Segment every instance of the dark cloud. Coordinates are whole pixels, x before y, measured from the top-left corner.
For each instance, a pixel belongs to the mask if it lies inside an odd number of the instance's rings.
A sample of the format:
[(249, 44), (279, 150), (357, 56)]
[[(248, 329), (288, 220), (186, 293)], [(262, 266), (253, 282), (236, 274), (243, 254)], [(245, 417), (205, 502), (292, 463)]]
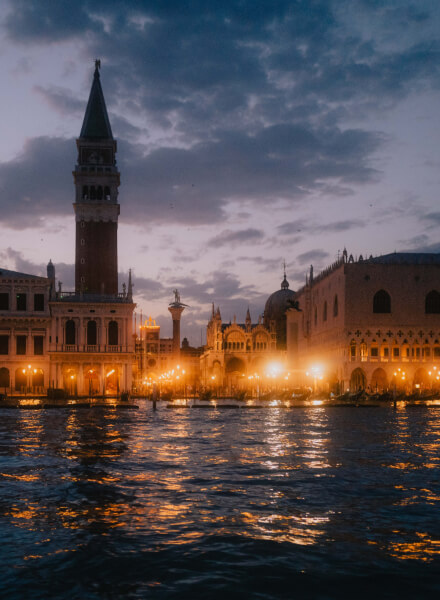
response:
[(253, 244), (261, 242), (264, 238), (264, 231), (251, 228), (247, 228), (249, 229), (235, 231), (225, 230), (211, 239), (207, 245), (214, 248), (221, 247), (227, 245), (233, 247), (244, 244)]
[(307, 264), (316, 261), (319, 265), (324, 259), (328, 259), (329, 253), (321, 249), (315, 249), (301, 254), (296, 257), (297, 262), (301, 265)]
[(360, 219), (351, 219), (346, 220), (330, 222), (323, 224), (314, 224), (305, 220), (299, 220), (285, 223), (277, 227), (277, 230), (280, 235), (290, 235), (298, 233), (313, 233), (340, 232), (347, 231), (358, 228), (364, 228), (366, 225), (365, 221)]
[[(421, 27), (438, 17), (438, 9), (420, 10), (411, 2), (402, 2), (397, 11), (393, 2), (380, 2), (381, 9), (368, 3), (321, 0), (306, 3), (299, 0), (275, 2), (223, 2), (214, 5), (197, 1), (185, 4), (132, 1), (125, 3), (96, 0), (78, 0), (73, 8), (67, 0), (46, 4), (35, 0), (20, 0), (11, 4), (4, 28), (14, 41), (44, 44), (77, 38), (85, 55), (102, 57), (106, 98), (126, 119), (143, 114), (147, 122), (171, 131), (186, 142), (221, 143), (228, 129), (255, 136), (275, 158), (283, 146), (281, 138), (272, 150), (271, 132), (283, 139), (292, 153), (292, 143), (298, 145), (295, 158), (306, 152), (335, 151), (340, 158), (351, 150), (354, 154), (351, 165), (355, 181), (359, 180), (355, 157), (360, 155), (361, 163), (377, 146), (369, 146), (362, 132), (333, 130), (324, 129), (339, 123), (345, 117), (388, 106), (421, 85), (439, 85), (438, 42), (429, 31), (419, 32), (416, 44), (405, 37), (409, 22)], [(364, 35), (361, 27), (350, 27), (344, 20), (345, 13), (362, 9), (362, 16), (371, 27), (379, 25), (395, 43), (378, 44), (372, 36)], [(330, 177), (324, 161), (319, 172), (323, 178)], [(292, 126), (306, 124), (303, 130), (292, 131)], [(229, 162), (232, 167), (237, 153), (233, 153)], [(364, 163), (360, 170), (370, 178)]]
[[(49, 258), (45, 264), (35, 262), (26, 258), (21, 252), (9, 247), (0, 252), (0, 260), (3, 267), (20, 272), (43, 277), (47, 277), (47, 265)], [(73, 290), (75, 286), (75, 268), (74, 264), (62, 263), (51, 260), (54, 264), (56, 272), (56, 279), (62, 282), (64, 290)]]
[[(382, 133), (346, 126), (343, 120), (390, 106), (416, 88), (439, 85), (439, 43), (429, 32), (413, 41), (387, 29), (397, 22), (394, 4), (381, 3), (380, 19), (374, 4), (354, 3), (368, 23), (379, 23), (392, 39), (388, 46), (362, 33), (362, 26), (349, 28), (344, 20), (344, 10), (353, 10), (352, 3), (318, 0), (308, 3), (297, 0), (281, 2), (225, 2), (214, 6), (197, 1), (185, 4), (136, 1), (124, 3), (99, 0), (78, 0), (74, 7), (66, 0), (54, 3), (20, 0), (11, 4), (3, 26), (13, 41), (31, 44), (59, 43), (76, 37), (83, 56), (102, 56), (102, 80), (114, 130), (119, 139), (119, 164), (122, 172), (121, 217), (127, 222), (211, 224), (226, 220), (228, 203), (235, 200), (270, 204), (281, 199), (293, 203), (304, 202), (313, 191), (337, 196), (350, 194), (352, 185), (376, 181), (380, 176), (370, 160), (387, 139)], [(57, 215), (69, 212), (72, 195), (69, 167), (75, 160), (75, 141), (41, 138), (29, 141), (20, 157), (0, 167), (0, 176), (5, 208), (1, 218), (16, 229), (38, 224), (39, 214)], [(35, 90), (56, 110), (77, 119), (79, 131), (86, 102), (65, 88), (37, 86)], [(403, 2), (397, 27), (406, 31), (405, 21), (424, 27), (438, 16), (438, 10), (421, 10), (409, 2)], [(341, 222), (334, 232), (356, 227), (356, 221)], [(17, 197), (21, 215), (11, 218)], [(32, 179), (33, 172), (42, 171), (38, 182)], [(280, 233), (287, 236), (289, 227), (286, 223)]]
[(1, 222), (14, 229), (44, 227), (46, 218), (50, 216), (58, 216), (72, 214), (72, 202), (74, 198), (71, 169), (74, 165), (76, 158), (75, 141), (61, 138), (40, 137), (28, 140), (21, 154), (11, 161), (0, 164), (0, 190), (2, 201)]
[(67, 115), (71, 118), (76, 116), (79, 120), (84, 115), (85, 103), (83, 100), (78, 99), (72, 91), (59, 87), (52, 86), (47, 88), (38, 85), (34, 87), (34, 91), (44, 99), (49, 105), (52, 108), (63, 115)]
[(440, 223), (440, 212), (430, 212), (420, 216), (420, 220), (428, 224), (428, 229), (435, 228), (437, 228)]

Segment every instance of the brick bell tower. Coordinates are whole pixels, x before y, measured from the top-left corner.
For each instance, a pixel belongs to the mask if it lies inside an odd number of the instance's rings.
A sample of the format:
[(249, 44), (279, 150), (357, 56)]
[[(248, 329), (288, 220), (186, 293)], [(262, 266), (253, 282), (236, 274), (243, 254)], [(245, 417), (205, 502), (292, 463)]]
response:
[(76, 227), (75, 288), (76, 293), (107, 295), (118, 294), (117, 239), (117, 230), (120, 207), (118, 203), (118, 189), (120, 182), (120, 175), (116, 165), (117, 142), (113, 137), (100, 80), (100, 61), (96, 59), (94, 77), (80, 135), (76, 142), (78, 151), (77, 163), (73, 172), (76, 194), (74, 206)]

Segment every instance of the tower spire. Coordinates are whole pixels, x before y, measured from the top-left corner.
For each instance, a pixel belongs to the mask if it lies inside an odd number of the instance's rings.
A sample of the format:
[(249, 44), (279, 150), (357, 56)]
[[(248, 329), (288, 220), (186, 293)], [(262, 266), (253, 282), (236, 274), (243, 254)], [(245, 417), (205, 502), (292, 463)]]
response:
[(281, 284), (281, 289), (287, 289), (289, 288), (289, 284), (286, 277), (286, 263), (284, 259), (283, 261), (283, 280)]
[(95, 66), (94, 77), (85, 114), (80, 136), (80, 138), (91, 139), (113, 139), (113, 136), (109, 120), (105, 101), (100, 81), (100, 74), (101, 60), (95, 59)]

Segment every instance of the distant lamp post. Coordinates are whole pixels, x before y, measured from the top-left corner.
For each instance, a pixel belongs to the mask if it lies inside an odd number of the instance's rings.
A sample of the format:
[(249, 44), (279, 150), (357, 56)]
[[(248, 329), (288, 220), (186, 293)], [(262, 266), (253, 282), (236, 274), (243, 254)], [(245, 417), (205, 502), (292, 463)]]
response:
[(70, 395), (73, 396), (75, 387), (75, 375), (73, 374), (71, 375), (70, 376)]
[(93, 373), (94, 373), (93, 369), (91, 369), (88, 371), (89, 387), (89, 395), (91, 398), (92, 394), (92, 383)]

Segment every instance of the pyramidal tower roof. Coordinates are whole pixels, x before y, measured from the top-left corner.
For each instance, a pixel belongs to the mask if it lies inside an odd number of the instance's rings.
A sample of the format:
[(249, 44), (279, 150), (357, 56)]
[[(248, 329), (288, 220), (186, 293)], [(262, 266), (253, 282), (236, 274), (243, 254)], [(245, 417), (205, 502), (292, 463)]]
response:
[(93, 139), (113, 139), (112, 133), (100, 80), (100, 61), (96, 59), (94, 77), (87, 106), (81, 131), (80, 138)]

